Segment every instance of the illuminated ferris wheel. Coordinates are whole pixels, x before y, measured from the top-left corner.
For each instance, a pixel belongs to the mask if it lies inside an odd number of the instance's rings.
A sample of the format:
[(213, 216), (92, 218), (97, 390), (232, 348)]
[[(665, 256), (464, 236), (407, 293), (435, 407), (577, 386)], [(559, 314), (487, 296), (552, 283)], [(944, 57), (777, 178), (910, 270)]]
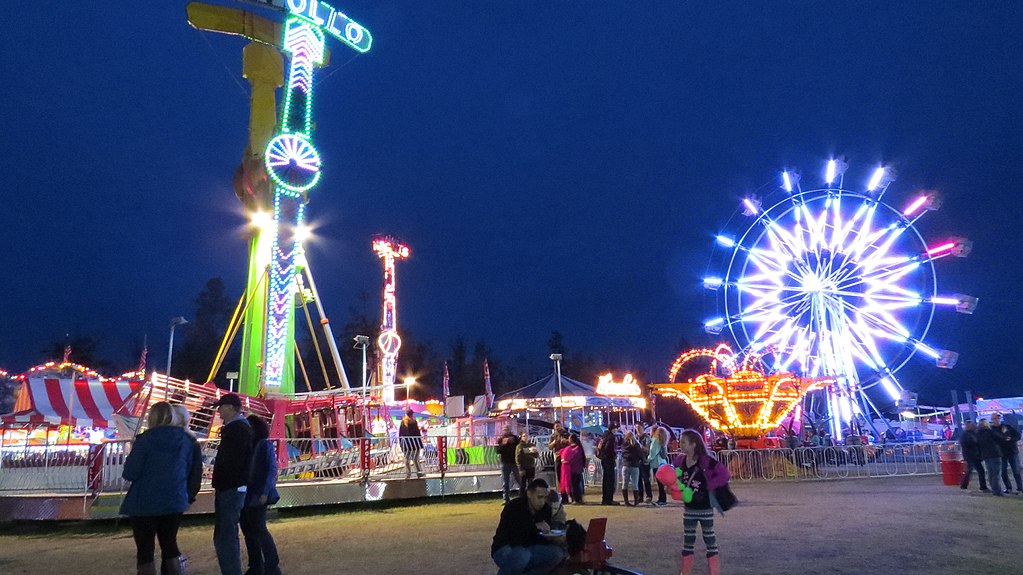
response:
[(727, 328), (744, 353), (759, 355), (769, 370), (798, 372), (808, 377), (833, 377), (837, 382), (826, 390), (820, 411), (829, 415), (833, 434), (840, 435), (843, 425), (859, 417), (870, 423), (869, 410), (880, 414), (877, 405), (905, 399), (903, 388), (894, 375), (916, 353), (947, 369), (953, 367), (959, 354), (931, 346), (926, 339), (937, 306), (951, 306), (961, 313), (973, 313), (978, 298), (962, 295), (939, 294), (934, 262), (949, 256), (965, 257), (970, 252), (971, 242), (957, 237), (929, 245), (915, 225), (925, 214), (940, 207), (934, 192), (924, 190), (899, 210), (882, 200), (893, 178), (889, 167), (876, 167), (862, 192), (844, 188), (845, 162), (831, 158), (824, 169), (824, 187), (803, 191), (797, 173), (782, 171), (778, 188), (764, 197), (744, 197), (738, 234), (717, 236), (720, 275), (706, 276), (703, 287), (717, 292), (718, 315), (705, 322), (705, 329), (715, 335)]

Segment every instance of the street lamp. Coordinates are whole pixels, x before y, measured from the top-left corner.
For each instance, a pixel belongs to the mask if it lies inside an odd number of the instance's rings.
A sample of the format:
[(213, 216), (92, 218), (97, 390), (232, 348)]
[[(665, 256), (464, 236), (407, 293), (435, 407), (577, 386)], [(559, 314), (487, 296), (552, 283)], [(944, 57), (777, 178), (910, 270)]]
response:
[(564, 426), (563, 415), (563, 404), (562, 381), (560, 366), (562, 358), (562, 354), (554, 353), (549, 356), (550, 359), (555, 362), (558, 387), (559, 402), (558, 413), (558, 419)]
[(357, 349), (361, 349), (362, 353), (362, 395), (365, 396), (367, 392), (367, 350), (369, 343), (369, 336), (363, 335), (357, 335), (352, 339), (355, 341), (354, 348)]
[[(169, 345), (166, 375), (168, 379), (171, 377), (172, 357), (174, 342), (174, 336), (175, 328), (180, 325), (187, 324), (188, 320), (181, 316), (171, 318), (169, 325), (170, 330)], [(165, 401), (168, 397), (169, 391), (169, 380), (168, 384), (165, 388)]]
[(408, 409), (409, 403), (409, 391), (412, 386), (416, 383), (415, 377), (406, 377), (404, 380), (404, 384), (406, 392), (405, 396), (406, 409)]

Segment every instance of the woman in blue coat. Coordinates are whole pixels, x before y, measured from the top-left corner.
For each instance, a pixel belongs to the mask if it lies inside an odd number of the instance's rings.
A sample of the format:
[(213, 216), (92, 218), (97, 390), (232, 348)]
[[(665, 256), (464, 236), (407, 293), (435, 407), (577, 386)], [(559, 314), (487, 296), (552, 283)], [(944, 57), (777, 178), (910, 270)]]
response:
[(263, 419), (255, 415), (249, 415), (247, 419), (252, 428), (254, 445), (249, 480), (247, 486), (245, 505), (241, 514), (240, 524), (247, 550), (249, 565), (246, 575), (280, 575), (279, 558), (274, 540), (267, 528), (267, 507), (281, 499), (276, 489), (277, 469), (276, 453), (273, 443), (268, 439), (269, 427)]
[(164, 571), (173, 575), (180, 574), (179, 550), (176, 539), (181, 516), (195, 495), (189, 492), (189, 476), (196, 465), (201, 466), (201, 455), (194, 448), (194, 440), (182, 428), (171, 425), (174, 411), (168, 402), (158, 402), (149, 409), (148, 430), (137, 437), (125, 462), (122, 477), (131, 483), (120, 509), (121, 514), (130, 516), (137, 550), (137, 571), (139, 575), (156, 575), (157, 569), (154, 562), (155, 546), (154, 538), (159, 540)]

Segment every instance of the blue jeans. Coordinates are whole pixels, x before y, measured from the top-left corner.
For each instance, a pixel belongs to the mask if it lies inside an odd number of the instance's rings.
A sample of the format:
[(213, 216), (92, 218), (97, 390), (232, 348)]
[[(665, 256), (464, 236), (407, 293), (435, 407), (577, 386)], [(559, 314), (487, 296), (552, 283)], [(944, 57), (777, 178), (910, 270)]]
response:
[(222, 575), (242, 575), (240, 548), (238, 531), (241, 512), (244, 504), (245, 494), (237, 491), (237, 489), (225, 489), (215, 491), (215, 525), (213, 539), (218, 562)]
[(499, 548), (493, 553), (492, 557), (499, 570), (497, 575), (547, 575), (565, 559), (565, 551), (559, 546), (551, 544), (540, 544), (529, 546), (516, 546), (506, 545)]
[(241, 513), (240, 526), (243, 533), (247, 551), (249, 565), (248, 572), (270, 575), (280, 575), (279, 558), (274, 539), (267, 529), (267, 506), (263, 505), (246, 506)]
[(502, 463), (502, 470), (503, 492), (505, 502), (509, 502), (511, 497), (510, 494), (510, 480), (512, 475), (514, 475), (517, 486), (522, 487), (521, 485), (522, 481), (517, 466), (514, 464)]
[(987, 470), (987, 474), (990, 488), (993, 495), (998, 496), (1003, 496), (1002, 489), (1000, 483), (1000, 474), (1002, 463), (1002, 459), (999, 457), (984, 459), (984, 464)]
[(623, 466), (622, 487), (623, 492), (631, 487), (635, 493), (640, 493), (640, 486), (639, 482), (640, 472), (640, 468), (638, 467)]
[(1019, 462), (1019, 452), (1002, 457), (1002, 466), (1001, 475), (1004, 488), (1011, 491), (1012, 487), (1009, 477), (1009, 471), (1011, 468), (1012, 476), (1016, 483), (1016, 490), (1023, 492), (1023, 484), (1021, 484), (1021, 476)]

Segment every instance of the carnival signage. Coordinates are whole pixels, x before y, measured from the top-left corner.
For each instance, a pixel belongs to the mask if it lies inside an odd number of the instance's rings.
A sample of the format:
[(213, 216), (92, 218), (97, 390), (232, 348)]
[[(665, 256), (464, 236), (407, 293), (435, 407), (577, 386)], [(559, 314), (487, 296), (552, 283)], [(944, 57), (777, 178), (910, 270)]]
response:
[(328, 4), (317, 0), (287, 0), (288, 8), (290, 13), (301, 17), (315, 24), (331, 35), (347, 44), (360, 53), (369, 52), (372, 42), (372, 36), (368, 30)]
[(612, 373), (608, 373), (599, 377), (596, 394), (606, 396), (633, 397), (642, 395), (642, 391), (638, 383), (631, 374), (626, 374), (621, 382), (614, 382)]

